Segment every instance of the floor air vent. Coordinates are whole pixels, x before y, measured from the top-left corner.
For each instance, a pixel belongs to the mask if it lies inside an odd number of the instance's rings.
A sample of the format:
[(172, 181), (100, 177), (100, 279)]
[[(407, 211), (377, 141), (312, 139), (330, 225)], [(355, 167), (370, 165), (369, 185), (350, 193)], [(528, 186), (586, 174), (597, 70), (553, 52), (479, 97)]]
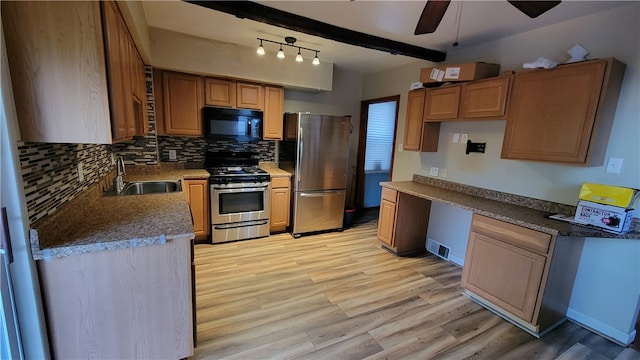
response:
[(450, 248), (434, 240), (429, 238), (427, 244), (427, 250), (437, 256), (443, 259), (448, 260), (449, 260), (449, 256)]

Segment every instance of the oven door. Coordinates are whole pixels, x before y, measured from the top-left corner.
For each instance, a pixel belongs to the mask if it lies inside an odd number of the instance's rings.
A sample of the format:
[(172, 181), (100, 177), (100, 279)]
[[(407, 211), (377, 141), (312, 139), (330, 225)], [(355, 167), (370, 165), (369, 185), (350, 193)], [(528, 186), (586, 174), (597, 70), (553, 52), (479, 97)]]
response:
[(246, 185), (240, 184), (224, 185), (210, 184), (211, 204), (211, 218), (212, 224), (227, 224), (247, 221), (264, 220), (268, 220), (270, 211), (269, 192), (269, 185), (268, 184), (258, 184)]

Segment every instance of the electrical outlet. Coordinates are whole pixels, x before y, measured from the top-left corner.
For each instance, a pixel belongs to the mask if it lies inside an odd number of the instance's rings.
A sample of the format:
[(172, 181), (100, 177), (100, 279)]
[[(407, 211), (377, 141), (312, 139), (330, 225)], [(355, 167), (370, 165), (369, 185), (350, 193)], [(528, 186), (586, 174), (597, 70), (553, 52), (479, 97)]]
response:
[(460, 134), (458, 133), (454, 133), (453, 136), (453, 143), (459, 143)]
[(430, 170), (429, 175), (431, 176), (435, 176), (437, 177), (439, 173), (439, 168), (437, 167), (430, 167)]
[(78, 174), (78, 178), (79, 182), (83, 182), (84, 180), (83, 168), (83, 164), (82, 163), (78, 163), (77, 168)]
[(445, 178), (446, 178), (447, 174), (447, 169), (443, 169), (445, 168), (441, 169), (440, 168), (439, 175), (440, 177)]
[(465, 144), (467, 143), (469, 136), (469, 134), (465, 133), (463, 133), (460, 138), (460, 143)]
[(177, 160), (177, 154), (176, 150), (169, 150), (169, 160)]
[(607, 165), (606, 169), (606, 173), (616, 174), (620, 174), (623, 162), (623, 158), (619, 158), (611, 157), (608, 162)]

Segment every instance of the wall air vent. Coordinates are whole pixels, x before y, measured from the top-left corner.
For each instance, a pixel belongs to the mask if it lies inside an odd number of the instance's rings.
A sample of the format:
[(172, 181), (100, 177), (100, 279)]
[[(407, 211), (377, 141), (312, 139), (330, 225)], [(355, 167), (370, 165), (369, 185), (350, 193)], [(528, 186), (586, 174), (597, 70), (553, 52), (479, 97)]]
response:
[(450, 248), (434, 240), (429, 238), (427, 242), (427, 250), (437, 256), (448, 261), (449, 259)]

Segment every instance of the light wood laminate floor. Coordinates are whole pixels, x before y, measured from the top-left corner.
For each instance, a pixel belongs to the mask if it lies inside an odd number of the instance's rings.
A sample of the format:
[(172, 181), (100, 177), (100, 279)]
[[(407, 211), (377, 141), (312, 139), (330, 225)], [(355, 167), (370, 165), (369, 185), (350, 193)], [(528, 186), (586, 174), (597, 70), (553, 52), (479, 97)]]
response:
[(637, 352), (617, 345), (569, 321), (541, 339), (537, 339), (483, 308), (462, 295), (460, 286), (461, 268), (431, 255), (409, 258), (397, 257), (382, 249), (376, 238), (376, 222), (369, 217), (356, 222), (353, 227), (344, 231), (303, 237), (294, 240), (288, 233), (267, 238), (216, 245), (197, 245), (195, 252), (198, 344), (193, 357), (199, 359), (528, 359), (639, 359)]

